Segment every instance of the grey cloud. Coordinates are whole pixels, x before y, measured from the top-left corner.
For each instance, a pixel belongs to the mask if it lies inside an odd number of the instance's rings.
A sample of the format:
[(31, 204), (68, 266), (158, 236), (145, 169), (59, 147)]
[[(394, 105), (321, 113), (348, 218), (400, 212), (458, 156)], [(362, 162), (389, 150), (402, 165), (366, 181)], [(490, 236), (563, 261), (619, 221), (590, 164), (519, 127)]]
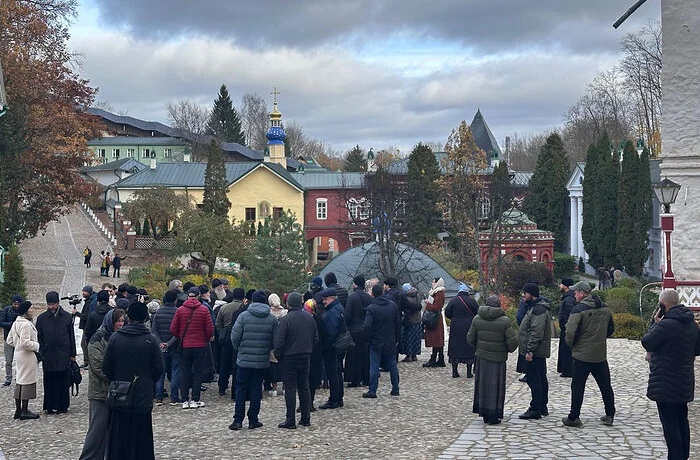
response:
[(628, 30), (635, 30), (650, 19), (660, 19), (660, 2), (649, 2), (636, 12), (620, 30), (614, 31), (611, 25), (631, 4), (633, 0), (442, 0), (435, 2), (420, 0), (301, 0), (287, 1), (265, 0), (250, 1), (210, 0), (197, 2), (178, 0), (95, 0), (99, 6), (103, 23), (124, 25), (135, 35), (163, 38), (185, 34), (202, 35), (227, 39), (246, 46), (288, 46), (306, 48), (320, 44), (367, 43), (393, 35), (422, 39), (447, 40), (491, 52), (535, 46), (550, 48), (554, 47), (581, 52), (588, 50), (616, 49), (620, 39)]

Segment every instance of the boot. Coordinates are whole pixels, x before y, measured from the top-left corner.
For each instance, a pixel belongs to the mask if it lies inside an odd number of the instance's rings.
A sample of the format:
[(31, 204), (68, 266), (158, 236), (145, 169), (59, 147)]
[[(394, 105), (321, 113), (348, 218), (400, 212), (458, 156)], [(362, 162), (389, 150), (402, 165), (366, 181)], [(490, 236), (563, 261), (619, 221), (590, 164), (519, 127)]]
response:
[(467, 364), (467, 378), (473, 378), (472, 367), (474, 365), (470, 364)]
[(452, 363), (452, 377), (455, 378), (459, 378), (460, 376), (458, 372), (458, 363)]
[(438, 358), (435, 364), (435, 367), (446, 367), (444, 358), (443, 347), (439, 348), (437, 354), (438, 354)]
[(21, 409), (22, 409), (21, 413), (19, 417), (20, 420), (28, 420), (39, 419), (39, 415), (28, 410), (28, 400), (22, 400), (21, 403)]
[(16, 410), (14, 414), (13, 419), (19, 419), (21, 412), (21, 403), (20, 399), (15, 399), (16, 406)]
[(433, 348), (431, 356), (428, 362), (424, 363), (423, 366), (427, 368), (436, 367), (437, 348)]

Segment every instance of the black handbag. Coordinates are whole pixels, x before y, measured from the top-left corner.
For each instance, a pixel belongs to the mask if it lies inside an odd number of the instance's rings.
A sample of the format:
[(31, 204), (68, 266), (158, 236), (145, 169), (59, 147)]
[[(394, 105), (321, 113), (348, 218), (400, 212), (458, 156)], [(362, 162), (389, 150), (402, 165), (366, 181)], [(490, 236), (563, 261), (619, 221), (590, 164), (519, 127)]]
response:
[(433, 311), (425, 309), (422, 315), (422, 323), (426, 329), (434, 329), (437, 327), (438, 317), (438, 312)]
[(135, 385), (138, 379), (138, 375), (136, 375), (132, 381), (121, 381), (117, 380), (111, 381), (108, 390), (107, 397), (105, 402), (111, 409), (131, 409), (133, 405), (133, 394)]
[(341, 333), (336, 339), (333, 343), (333, 347), (335, 348), (337, 354), (341, 355), (340, 354), (344, 353), (348, 350), (355, 347), (355, 343), (349, 331), (346, 328), (345, 332)]
[(76, 361), (70, 360), (70, 380), (71, 394), (76, 397), (79, 393), (79, 385), (82, 381), (82, 377), (80, 369)]

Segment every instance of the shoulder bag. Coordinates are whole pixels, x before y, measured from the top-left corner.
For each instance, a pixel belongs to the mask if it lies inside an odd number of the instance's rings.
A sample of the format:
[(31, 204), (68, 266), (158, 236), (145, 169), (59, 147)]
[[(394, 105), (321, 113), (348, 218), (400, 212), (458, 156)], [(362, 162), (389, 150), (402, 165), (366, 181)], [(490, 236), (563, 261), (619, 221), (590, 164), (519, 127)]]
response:
[(333, 343), (333, 346), (337, 354), (340, 355), (344, 353), (350, 349), (355, 347), (355, 343), (345, 323), (344, 319), (341, 317), (344, 327), (344, 331), (336, 339)]
[[(131, 381), (114, 380), (110, 382), (105, 402), (107, 406), (113, 409), (121, 409), (130, 410), (133, 406), (134, 387), (139, 378), (139, 377), (136, 373)], [(139, 361), (137, 358), (136, 365), (137, 370)]]
[(183, 342), (190, 325), (193, 316), (196, 310), (197, 309), (193, 309), (187, 321), (186, 326), (181, 337), (179, 338), (176, 349), (177, 353), (182, 351)]
[(82, 381), (82, 377), (80, 369), (76, 361), (72, 360), (70, 362), (70, 380), (71, 392), (72, 396), (77, 396), (79, 393), (79, 385)]
[(427, 329), (434, 329), (437, 327), (438, 319), (438, 312), (436, 312), (431, 310), (425, 309), (422, 315), (422, 322), (423, 326)]

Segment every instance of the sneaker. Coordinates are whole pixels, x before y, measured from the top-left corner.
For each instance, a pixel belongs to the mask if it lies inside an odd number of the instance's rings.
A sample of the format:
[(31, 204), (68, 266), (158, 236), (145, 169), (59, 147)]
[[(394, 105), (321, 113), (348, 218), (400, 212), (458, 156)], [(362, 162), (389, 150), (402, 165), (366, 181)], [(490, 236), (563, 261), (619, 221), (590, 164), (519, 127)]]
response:
[(206, 404), (202, 401), (194, 401), (190, 402), (190, 408), (198, 408), (206, 406), (204, 405)]
[(163, 404), (163, 400), (161, 399), (156, 399), (156, 406), (162, 406)]
[(170, 406), (177, 406), (181, 404), (181, 402), (176, 400), (171, 400), (169, 403)]
[(614, 416), (610, 416), (606, 415), (601, 417), (600, 418), (604, 425), (608, 426), (612, 426), (614, 422)]
[(572, 420), (567, 416), (562, 419), (562, 423), (566, 426), (573, 427), (581, 428), (583, 425), (579, 418)]
[(519, 419), (528, 420), (534, 420), (541, 419), (541, 414), (538, 412), (533, 410), (529, 410), (519, 416)]
[(184, 401), (182, 404), (182, 409), (188, 409), (195, 406), (191, 405), (190, 401), (188, 400), (189, 401)]
[(11, 385), (11, 381), (6, 381), (8, 380), (4, 381), (2, 385), (3, 387), (7, 387)]

